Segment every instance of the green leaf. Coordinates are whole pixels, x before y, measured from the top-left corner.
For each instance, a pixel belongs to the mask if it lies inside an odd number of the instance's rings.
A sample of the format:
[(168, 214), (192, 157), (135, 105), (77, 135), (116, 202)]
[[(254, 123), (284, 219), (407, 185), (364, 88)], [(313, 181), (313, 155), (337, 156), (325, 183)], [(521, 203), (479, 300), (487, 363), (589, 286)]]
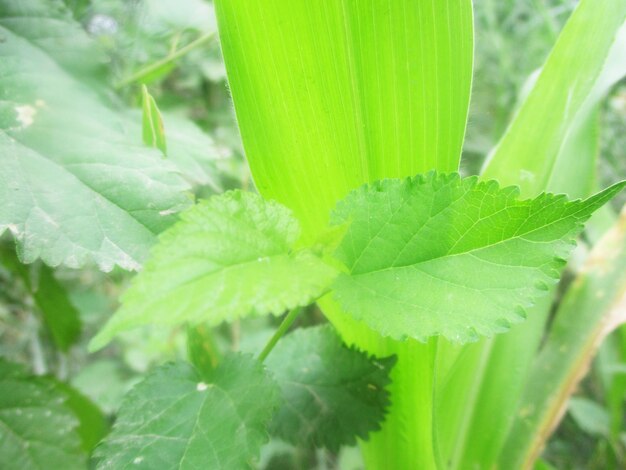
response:
[(162, 152), (164, 156), (167, 154), (167, 148), (165, 132), (162, 116), (154, 98), (148, 91), (146, 86), (142, 84), (142, 135), (143, 141), (148, 147), (157, 148)]
[[(0, 178), (0, 234), (9, 229), (17, 241), (19, 258), (27, 264), (39, 258), (52, 267), (62, 264), (75, 268), (94, 260), (105, 271), (117, 264), (126, 269), (137, 269), (145, 258), (157, 234), (174, 221), (174, 213), (189, 203), (188, 197), (183, 192), (188, 186), (176, 173), (176, 166), (161, 158), (158, 151), (147, 149), (124, 133), (126, 116), (113, 110), (103, 102), (104, 88), (96, 91), (84, 83), (92, 76), (58, 50), (60, 44), (87, 44), (89, 40), (84, 31), (81, 42), (79, 26), (66, 14), (54, 21), (42, 14), (25, 18), (19, 15), (44, 8), (37, 0), (27, 0), (23, 2), (5, 2), (0, 10)], [(63, 3), (46, 1), (49, 11), (63, 10)]]
[(580, 429), (591, 435), (607, 437), (610, 435), (610, 418), (606, 409), (598, 403), (588, 399), (580, 397), (573, 397), (569, 400), (568, 411)]
[(54, 381), (43, 377), (30, 376), (23, 367), (0, 359), (0, 467), (18, 469), (48, 468), (81, 469), (86, 468), (86, 457), (81, 448), (81, 442), (76, 430), (78, 422), (66, 404), (66, 397), (56, 386)]
[[(547, 188), (560, 152), (581, 112), (586, 113), (584, 105), (593, 106), (588, 100), (605, 62), (616, 35), (626, 16), (626, 3), (621, 0), (607, 0), (599, 2), (591, 0), (581, 2), (568, 21), (530, 94), (523, 104), (486, 165), (482, 175), (486, 178), (496, 178), (502, 185), (519, 184), (524, 196), (533, 196)], [(590, 99), (597, 101), (606, 90), (596, 89), (600, 94)]]
[(222, 363), (209, 374), (203, 375), (186, 363), (169, 364), (156, 369), (130, 391), (124, 400), (112, 432), (95, 452), (99, 469), (122, 469), (126, 468), (151, 469), (159, 468), (196, 469), (200, 468), (229, 470), (252, 467), (252, 461), (258, 457), (261, 445), (267, 441), (266, 427), (279, 400), (279, 388), (263, 369), (261, 364), (250, 356), (234, 355), (225, 356)]
[(207, 370), (211, 370), (217, 366), (221, 358), (220, 350), (214, 334), (211, 328), (204, 324), (199, 325), (187, 328), (187, 352), (188, 360), (198, 369), (202, 371)]
[(534, 361), (520, 401), (513, 425), (499, 459), (500, 468), (522, 468), (529, 465), (540, 456), (547, 439), (560, 420), (566, 407), (566, 400), (576, 389), (580, 381), (588, 371), (593, 358), (606, 336), (626, 321), (626, 213), (623, 213), (615, 224), (594, 247), (560, 303), (549, 332), (543, 340), (543, 345)]
[(335, 297), (346, 311), (383, 335), (399, 339), (410, 337), (422, 340), (438, 334), (457, 342), (475, 341), (479, 335), (490, 335), (507, 330), (511, 324), (525, 317), (524, 309), (558, 280), (561, 268), (574, 245), (574, 238), (593, 211), (609, 200), (625, 186), (626, 182), (620, 183), (584, 201), (569, 201), (563, 196), (544, 194), (532, 200), (518, 200), (518, 190), (513, 187), (500, 189), (496, 182), (480, 182), (474, 177), (462, 179), (457, 174), (439, 175), (434, 172), (403, 180), (385, 180), (359, 189), (339, 203), (333, 217), (335, 223), (350, 221), (351, 225), (336, 254), (349, 270), (335, 281)]
[(45, 324), (51, 335), (56, 347), (62, 351), (67, 351), (79, 338), (81, 330), (81, 320), (77, 309), (71, 302), (67, 292), (54, 276), (53, 270), (40, 263), (25, 265), (19, 261), (13, 251), (0, 246), (0, 263), (7, 267), (21, 279), (33, 299), (43, 318)]
[(92, 350), (104, 346), (117, 332), (140, 325), (153, 324), (171, 325), (186, 322), (214, 325), (246, 315), (279, 314), (294, 307), (307, 305), (324, 293), (336, 275), (336, 271), (308, 249), (293, 250), (300, 235), (299, 225), (288, 209), (275, 202), (265, 201), (260, 195), (238, 191), (232, 191), (202, 202), (180, 216), (182, 220), (162, 235), (143, 271), (137, 276), (129, 289), (122, 297), (122, 307), (91, 343)]
[[(175, 165), (184, 178), (195, 185), (207, 185), (214, 191), (220, 193), (224, 191), (221, 179), (225, 176), (232, 179), (241, 178), (237, 164), (233, 164), (232, 159), (220, 149), (212, 137), (191, 120), (174, 112), (159, 111), (164, 125), (167, 130), (167, 160)], [(143, 114), (140, 110), (131, 110), (127, 113), (124, 126), (128, 136), (136, 137), (142, 134)]]
[[(535, 197), (542, 191), (568, 194), (569, 198), (587, 197), (600, 187), (595, 179), (599, 137), (596, 111), (604, 95), (625, 73), (626, 31), (619, 16), (625, 5), (621, 1), (599, 2), (592, 0), (581, 0), (566, 25), (530, 93), (528, 100), (513, 121), (482, 176), (498, 180), (502, 184), (518, 184), (524, 197)], [(489, 468), (495, 465), (507, 437), (506, 433), (493, 433), (492, 429), (510, 429), (519, 411), (518, 406), (551, 317), (551, 308), (556, 290), (554, 289), (528, 312), (529, 320), (509, 333), (484, 342), (473, 354), (476, 359), (455, 364), (456, 370), (472, 372), (464, 383), (457, 382), (449, 388), (448, 400), (456, 403), (465, 402), (459, 421), (446, 419), (453, 451), (444, 458), (455, 468), (470, 468), (479, 465)], [(592, 231), (602, 232), (604, 223), (597, 223), (611, 210), (607, 205), (596, 212), (587, 224), (586, 237), (593, 239)], [(567, 116), (556, 117), (563, 103), (563, 95), (573, 92), (567, 99)], [(437, 355), (445, 358), (445, 344), (440, 341)], [(450, 408), (442, 401), (438, 408), (446, 411)], [(566, 320), (575, 330), (578, 323)], [(440, 446), (445, 447), (444, 439), (438, 439)], [(505, 463), (503, 468), (516, 468)]]
[(357, 437), (366, 440), (371, 432), (379, 430), (390, 402), (386, 387), (390, 382), (389, 373), (396, 361), (395, 357), (381, 358), (371, 357), (355, 348), (346, 346), (330, 325), (297, 330), (281, 340), (265, 362), (282, 389), (283, 401), (272, 423), (272, 433), (294, 444), (324, 446), (335, 452), (343, 445), (355, 445)]
[[(109, 421), (101, 409), (88, 398), (66, 383), (57, 381), (56, 385), (59, 391), (65, 395), (66, 399), (65, 405), (70, 409), (78, 420), (78, 424), (76, 431), (81, 440), (82, 446), (86, 453), (90, 453), (109, 431), (110, 425)], [(107, 380), (111, 379), (107, 376)]]
[[(253, 178), (260, 193), (290, 207), (301, 222), (306, 240), (314, 240), (327, 225), (329, 213), (337, 201), (362, 184), (387, 177), (407, 177), (433, 169), (450, 172), (458, 169), (472, 82), (473, 28), (471, 0), (316, 1), (304, 0), (215, 0), (220, 39), (238, 123)], [(340, 329), (342, 336), (364, 349), (381, 356), (398, 353), (399, 360), (392, 389), (392, 408), (383, 430), (362, 446), (368, 468), (429, 468), (434, 465), (432, 433), (432, 373), (428, 372), (434, 355), (420, 344), (382, 341), (378, 334), (358, 324), (328, 300), (321, 303), (325, 314)]]
[(253, 176), (259, 192), (290, 207), (302, 223), (306, 237), (314, 236), (326, 226), (328, 213), (340, 198), (364, 183), (384, 178), (409, 176), (436, 168), (442, 171), (456, 171), (459, 163), (469, 101), (473, 52), (472, 7), (470, 0), (319, 1), (301, 0), (217, 0), (215, 4), (223, 53), (241, 135)]
[(36, 47), (41, 49), (63, 68), (82, 81), (86, 81), (95, 84), (101, 85), (106, 75), (106, 66), (108, 59), (102, 49), (96, 46), (95, 42), (90, 39), (79, 22), (73, 20), (71, 10), (60, 0), (20, 0), (19, 2), (5, 1), (0, 4), (0, 29), (5, 28), (18, 36), (26, 39)]

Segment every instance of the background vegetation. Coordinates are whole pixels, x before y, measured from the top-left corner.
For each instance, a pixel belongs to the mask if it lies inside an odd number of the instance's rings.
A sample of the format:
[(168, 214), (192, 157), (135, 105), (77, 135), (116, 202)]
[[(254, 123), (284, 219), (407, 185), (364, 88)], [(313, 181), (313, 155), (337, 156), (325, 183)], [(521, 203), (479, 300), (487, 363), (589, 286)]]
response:
[[(216, 26), (211, 3), (200, 0), (64, 0), (69, 14), (67, 24), (77, 24), (94, 41), (86, 47), (77, 41), (63, 45), (76, 71), (83, 61), (98, 59), (89, 74), (83, 73), (79, 77), (111, 110), (124, 116), (129, 139), (141, 146), (141, 83), (145, 83), (161, 109), (168, 146), (167, 158), (177, 162), (198, 198), (236, 187), (252, 187), (242, 154), (216, 38)], [(38, 261), (25, 267), (17, 262), (11, 237), (6, 233), (0, 244), (0, 356), (23, 364), (36, 374), (51, 374), (80, 393), (82, 406), (91, 409), (92, 434), (86, 441), (95, 444), (113, 421), (122, 396), (149, 368), (166, 360), (186, 356), (185, 332), (177, 329), (143, 329), (125, 334), (114, 345), (96, 354), (87, 355), (86, 344), (117, 307), (118, 295), (124, 290), (131, 275), (119, 268), (104, 274), (95, 266), (78, 270), (63, 267), (52, 270)], [(576, 2), (571, 0), (475, 0), (476, 43), (475, 71), (463, 173), (475, 174), (509, 122), (528, 78), (543, 62)], [(567, 415), (547, 447), (542, 465), (558, 468), (626, 468), (626, 431), (611, 432), (611, 423), (623, 423), (623, 389), (608, 386), (626, 375), (626, 331), (621, 329), (611, 337), (571, 404)], [(599, 151), (601, 156), (601, 188), (626, 177), (626, 81), (613, 88), (600, 113)], [(360, 468), (358, 451), (347, 448), (336, 454), (327, 451), (298, 448), (274, 440), (264, 448), (260, 468), (341, 468), (349, 470)], [(219, 330), (217, 348), (258, 352), (277, 326), (273, 318), (240, 321)], [(324, 318), (312, 308), (298, 322), (309, 324), (322, 323)], [(66, 319), (62, 335), (51, 319), (56, 316)]]

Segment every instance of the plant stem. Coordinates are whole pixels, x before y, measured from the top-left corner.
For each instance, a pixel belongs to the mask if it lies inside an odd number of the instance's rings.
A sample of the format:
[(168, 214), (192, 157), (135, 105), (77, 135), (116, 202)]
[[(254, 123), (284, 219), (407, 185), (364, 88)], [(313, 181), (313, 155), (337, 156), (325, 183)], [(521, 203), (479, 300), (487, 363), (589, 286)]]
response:
[(302, 310), (302, 307), (296, 307), (289, 312), (280, 325), (274, 334), (270, 339), (266, 345), (263, 350), (259, 355), (258, 359), (263, 362), (270, 353), (276, 344), (279, 340), (286, 332), (295, 320)]
[(140, 80), (162, 67), (176, 60), (195, 48), (215, 38), (217, 33), (212, 32), (204, 35), (193, 41), (187, 45), (170, 54), (166, 57), (147, 66), (139, 70), (116, 84), (115, 88), (121, 88), (127, 85)]

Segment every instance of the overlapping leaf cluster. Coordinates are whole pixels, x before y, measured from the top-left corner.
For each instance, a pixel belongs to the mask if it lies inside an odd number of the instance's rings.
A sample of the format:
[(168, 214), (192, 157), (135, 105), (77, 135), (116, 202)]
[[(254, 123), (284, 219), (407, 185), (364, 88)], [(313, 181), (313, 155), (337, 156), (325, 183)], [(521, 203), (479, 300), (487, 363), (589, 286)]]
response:
[(433, 172), (410, 179), (386, 180), (356, 190), (339, 203), (333, 214), (332, 223), (349, 226), (331, 261), (306, 246), (298, 248), (298, 222), (285, 207), (254, 194), (236, 191), (205, 201), (185, 213), (177, 224), (163, 234), (143, 272), (139, 274), (123, 298), (123, 306), (93, 341), (92, 348), (100, 348), (121, 330), (151, 323), (174, 324), (185, 322), (214, 324), (253, 314), (277, 314), (296, 307), (308, 305), (330, 290), (346, 311), (386, 337), (426, 339), (437, 334), (463, 343), (507, 330), (512, 322), (521, 321), (527, 308), (558, 279), (575, 237), (593, 212), (623, 189), (622, 182), (584, 201), (568, 201), (566, 197), (545, 194), (531, 200), (520, 200), (516, 187), (501, 188), (494, 182), (479, 183), (476, 177), (463, 179), (456, 174), (444, 175)]

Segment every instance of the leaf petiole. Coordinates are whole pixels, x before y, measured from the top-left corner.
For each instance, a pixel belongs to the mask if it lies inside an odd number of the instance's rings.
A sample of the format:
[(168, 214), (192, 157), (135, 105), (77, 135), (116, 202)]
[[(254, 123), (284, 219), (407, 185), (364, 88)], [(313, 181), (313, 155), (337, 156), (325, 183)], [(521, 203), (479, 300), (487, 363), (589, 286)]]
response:
[(301, 312), (303, 307), (296, 307), (290, 311), (279, 326), (275, 333), (270, 339), (260, 354), (259, 354), (258, 359), (261, 363), (265, 360), (281, 337), (283, 336), (290, 327)]

